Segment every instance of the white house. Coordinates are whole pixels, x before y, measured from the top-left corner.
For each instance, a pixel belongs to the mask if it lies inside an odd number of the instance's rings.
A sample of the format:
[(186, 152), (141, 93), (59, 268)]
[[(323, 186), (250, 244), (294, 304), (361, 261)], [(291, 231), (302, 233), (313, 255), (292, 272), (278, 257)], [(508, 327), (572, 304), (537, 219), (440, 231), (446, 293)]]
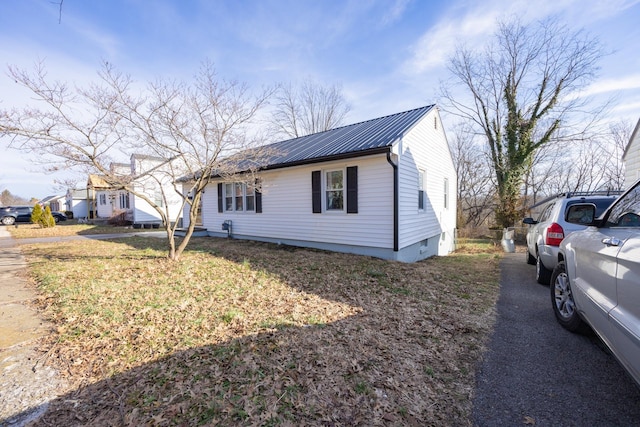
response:
[[(117, 163), (111, 165), (111, 171), (119, 175), (136, 177), (131, 184), (136, 193), (142, 193), (155, 204), (168, 211), (170, 221), (174, 222), (180, 220), (182, 197), (175, 191), (172, 181), (172, 176), (168, 171), (168, 167), (162, 165), (166, 161), (161, 158), (137, 154), (133, 154), (130, 159), (130, 163)], [(96, 175), (90, 175), (87, 184), (87, 193), (94, 203), (92, 216), (96, 218), (108, 218), (120, 212), (127, 212), (127, 218), (135, 224), (159, 224), (161, 220), (160, 215), (150, 203), (139, 196), (111, 185), (103, 177)]]
[[(407, 262), (413, 262), (436, 255), (445, 255), (453, 251), (456, 222), (456, 173), (437, 107), (431, 105), (425, 107), (273, 144), (268, 147), (275, 153), (270, 162), (259, 171), (257, 185), (247, 184), (247, 180), (225, 181), (218, 177), (204, 190), (202, 205), (202, 224), (211, 236), (223, 236), (360, 254)], [(186, 211), (182, 218), (189, 219)]]
[(65, 210), (72, 213), (74, 218), (88, 218), (90, 214), (90, 208), (92, 201), (86, 188), (81, 188), (79, 189), (68, 189), (65, 198)]
[(43, 207), (49, 206), (51, 211), (60, 211), (64, 210), (65, 206), (65, 196), (59, 195), (52, 195), (46, 197), (39, 201), (39, 204)]
[(622, 157), (625, 167), (625, 188), (628, 188), (640, 178), (640, 119), (638, 121), (629, 142), (626, 147)]

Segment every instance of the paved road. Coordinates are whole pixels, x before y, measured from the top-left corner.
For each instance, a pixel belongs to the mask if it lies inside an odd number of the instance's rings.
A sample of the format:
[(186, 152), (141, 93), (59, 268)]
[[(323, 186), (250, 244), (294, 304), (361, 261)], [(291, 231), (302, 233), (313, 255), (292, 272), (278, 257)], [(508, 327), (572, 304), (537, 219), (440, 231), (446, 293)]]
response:
[(474, 402), (473, 419), (475, 426), (516, 426), (520, 425), (555, 426), (640, 426), (640, 390), (595, 336), (576, 335), (565, 330), (556, 322), (550, 304), (549, 288), (535, 283), (533, 266), (527, 265), (522, 253), (506, 254), (501, 264), (501, 292), (497, 307), (498, 318), (489, 348), (478, 374), (476, 396)]

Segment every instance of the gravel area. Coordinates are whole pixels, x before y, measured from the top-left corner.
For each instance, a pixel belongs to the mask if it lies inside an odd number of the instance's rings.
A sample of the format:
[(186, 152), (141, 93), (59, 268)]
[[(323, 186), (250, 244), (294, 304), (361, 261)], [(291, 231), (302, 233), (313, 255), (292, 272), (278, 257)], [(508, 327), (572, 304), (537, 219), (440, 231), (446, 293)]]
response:
[(0, 367), (2, 371), (0, 378), (0, 426), (24, 426), (40, 417), (47, 410), (48, 402), (54, 399), (66, 389), (66, 383), (56, 371), (49, 367), (39, 365), (44, 356), (33, 348), (34, 344), (27, 345), (5, 351), (0, 352)]
[(36, 310), (30, 306), (36, 295), (35, 291), (23, 276), (26, 265), (19, 248), (14, 242), (5, 227), (0, 227), (0, 426), (23, 426), (36, 419), (46, 411), (48, 402), (67, 391), (66, 383), (60, 374), (46, 364), (47, 354), (38, 350), (38, 341), (50, 331), (51, 326), (41, 319)]

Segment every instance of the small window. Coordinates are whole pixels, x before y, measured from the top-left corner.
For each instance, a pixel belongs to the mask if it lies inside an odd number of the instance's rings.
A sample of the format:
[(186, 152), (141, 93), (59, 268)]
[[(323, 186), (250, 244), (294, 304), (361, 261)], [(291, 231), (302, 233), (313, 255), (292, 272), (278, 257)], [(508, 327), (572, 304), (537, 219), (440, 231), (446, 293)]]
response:
[(161, 191), (157, 191), (155, 192), (154, 193), (154, 202), (157, 206), (162, 207), (164, 206), (163, 200), (162, 193)]
[(228, 211), (233, 211), (233, 183), (226, 183), (224, 188), (225, 192), (225, 210)]
[(130, 208), (129, 201), (129, 194), (127, 193), (120, 193), (119, 196), (119, 208), (122, 209), (128, 209)]
[(449, 201), (449, 183), (448, 178), (445, 178), (444, 181), (444, 208), (447, 209), (448, 209), (449, 205), (448, 199)]
[(425, 178), (426, 172), (423, 170), (419, 170), (418, 179), (418, 209), (420, 210), (424, 210), (425, 208)]
[(243, 199), (244, 197), (244, 193), (243, 189), (244, 185), (241, 183), (236, 183), (234, 184), (235, 190), (235, 210), (238, 211), (243, 211), (244, 209)]
[(255, 209), (255, 197), (256, 185), (247, 185), (246, 190), (246, 194), (245, 198), (246, 204), (246, 211), (254, 211)]
[(337, 170), (335, 171), (330, 171), (326, 172), (326, 182), (325, 186), (326, 202), (326, 210), (343, 210), (344, 206), (344, 175), (342, 170)]
[(106, 195), (104, 194), (100, 194), (99, 197), (99, 201), (100, 205), (106, 205)]

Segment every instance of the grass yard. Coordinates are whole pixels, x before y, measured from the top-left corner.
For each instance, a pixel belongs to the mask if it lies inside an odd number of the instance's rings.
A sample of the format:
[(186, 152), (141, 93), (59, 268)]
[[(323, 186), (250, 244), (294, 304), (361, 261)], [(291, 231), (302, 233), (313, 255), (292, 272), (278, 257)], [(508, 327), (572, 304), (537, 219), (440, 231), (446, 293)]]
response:
[(162, 239), (132, 237), (122, 241), (82, 241), (22, 246), (32, 277), (41, 292), (39, 303), (46, 317), (53, 321), (58, 329), (42, 347), (45, 354), (40, 363), (51, 365), (66, 373), (74, 386), (69, 393), (51, 404), (40, 425), (259, 425), (264, 426), (325, 425), (469, 425), (476, 367), (494, 320), (494, 305), (498, 295), (500, 247), (475, 242), (464, 245), (458, 254), (407, 265), (365, 257), (251, 242), (195, 237), (179, 263), (168, 261)]
[(18, 223), (15, 225), (6, 227), (13, 237), (17, 239), (53, 237), (58, 237), (80, 235), (111, 234), (128, 233), (150, 231), (159, 231), (157, 230), (134, 229), (129, 227), (106, 225), (78, 224), (76, 220), (70, 220), (56, 224), (56, 226), (51, 228), (41, 228), (38, 224), (24, 223)]

